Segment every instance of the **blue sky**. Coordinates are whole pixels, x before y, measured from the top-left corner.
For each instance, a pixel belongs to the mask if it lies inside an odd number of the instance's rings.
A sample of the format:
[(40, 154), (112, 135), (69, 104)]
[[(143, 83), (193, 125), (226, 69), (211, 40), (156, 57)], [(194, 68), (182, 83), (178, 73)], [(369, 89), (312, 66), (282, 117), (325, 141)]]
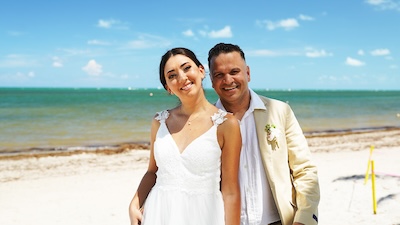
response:
[[(386, 89), (400, 90), (400, 0), (342, 0), (330, 1), (308, 0), (277, 1), (267, 0), (232, 1), (219, 0), (189, 1), (156, 1), (152, 0), (142, 1), (117, 0), (113, 1), (87, 0), (51, 1), (43, 0), (31, 1), (9, 0), (1, 3), (0, 11), (0, 87), (113, 87), (156, 88), (160, 86), (158, 79), (158, 66), (161, 55), (167, 50), (173, 47), (187, 47), (195, 52), (203, 64), (207, 65), (207, 55), (210, 48), (220, 42), (239, 44), (244, 51), (251, 73), (250, 87), (257, 89)], [(204, 83), (205, 88), (211, 88), (210, 82), (207, 78)]]

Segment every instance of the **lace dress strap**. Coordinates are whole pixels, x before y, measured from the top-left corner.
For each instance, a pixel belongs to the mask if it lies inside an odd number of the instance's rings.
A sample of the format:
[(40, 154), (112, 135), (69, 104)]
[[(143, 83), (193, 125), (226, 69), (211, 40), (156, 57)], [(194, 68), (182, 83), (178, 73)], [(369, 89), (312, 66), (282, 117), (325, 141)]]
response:
[(164, 110), (160, 112), (157, 112), (157, 116), (154, 118), (157, 120), (161, 123), (161, 122), (164, 123), (165, 123), (165, 120), (169, 117), (169, 113), (168, 110)]
[(219, 125), (221, 124), (226, 120), (228, 119), (224, 117), (227, 115), (227, 112), (220, 109), (218, 109), (218, 112), (214, 113), (214, 114), (211, 118), (213, 122), (214, 125)]

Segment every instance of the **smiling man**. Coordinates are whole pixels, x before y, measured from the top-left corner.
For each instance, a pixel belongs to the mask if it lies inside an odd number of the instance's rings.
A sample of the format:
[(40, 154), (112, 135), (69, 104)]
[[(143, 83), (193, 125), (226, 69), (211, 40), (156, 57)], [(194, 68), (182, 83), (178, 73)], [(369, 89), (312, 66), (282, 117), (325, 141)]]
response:
[(318, 207), (320, 196), (318, 179), (316, 166), (311, 161), (311, 154), (306, 139), (298, 122), (289, 105), (283, 102), (258, 95), (247, 86), (250, 81), (250, 69), (245, 60), (245, 54), (238, 45), (219, 43), (209, 51), (208, 62), (210, 70), (210, 76), (213, 88), (220, 97), (215, 106), (232, 113), (240, 122), (242, 141), (242, 147), (240, 159), (240, 171), (239, 175), (241, 195), (241, 225), (267, 225), (271, 224), (296, 225), (304, 224), (309, 225), (318, 224)]

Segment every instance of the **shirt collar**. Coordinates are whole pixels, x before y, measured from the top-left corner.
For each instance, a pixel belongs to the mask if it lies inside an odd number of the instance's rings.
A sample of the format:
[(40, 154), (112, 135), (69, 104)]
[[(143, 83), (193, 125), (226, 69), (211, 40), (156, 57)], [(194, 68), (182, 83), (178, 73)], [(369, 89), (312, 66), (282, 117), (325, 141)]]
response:
[(266, 106), (265, 105), (261, 99), (258, 95), (258, 94), (253, 91), (253, 90), (249, 88), (250, 92), (251, 99), (250, 104), (250, 108), (253, 107), (253, 111), (255, 109), (259, 109), (266, 110)]

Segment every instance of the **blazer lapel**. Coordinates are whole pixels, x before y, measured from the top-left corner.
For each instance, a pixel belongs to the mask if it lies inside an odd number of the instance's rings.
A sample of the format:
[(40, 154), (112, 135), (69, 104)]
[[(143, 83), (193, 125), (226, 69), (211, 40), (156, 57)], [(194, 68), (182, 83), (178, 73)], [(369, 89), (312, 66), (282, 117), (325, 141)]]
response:
[(265, 126), (269, 123), (270, 119), (270, 115), (268, 111), (268, 107), (267, 105), (267, 110), (262, 110), (260, 109), (254, 110), (254, 116), (256, 125), (256, 129), (260, 151), (261, 156), (265, 172), (272, 192), (275, 199), (275, 181), (274, 174), (269, 172), (273, 171), (272, 151), (272, 147), (267, 142), (267, 134), (265, 130)]
[(270, 145), (267, 144), (267, 134), (265, 130), (265, 127), (267, 123), (268, 119), (268, 114), (267, 110), (263, 110), (257, 109), (255, 110), (254, 111), (254, 116), (256, 125), (256, 129), (258, 140), (258, 142), (260, 150), (264, 165), (265, 169), (267, 167), (271, 159), (271, 149)]

